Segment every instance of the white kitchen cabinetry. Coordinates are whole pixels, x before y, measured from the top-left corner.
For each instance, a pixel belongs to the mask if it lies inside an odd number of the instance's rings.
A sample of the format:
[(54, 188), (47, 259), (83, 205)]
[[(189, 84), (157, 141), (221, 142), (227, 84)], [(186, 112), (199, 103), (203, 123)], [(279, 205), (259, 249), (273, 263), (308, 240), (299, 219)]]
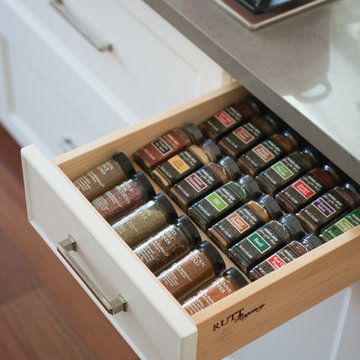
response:
[[(51, 157), (171, 107), (222, 86), (225, 80), (223, 70), (156, 13), (140, 0), (129, 1), (113, 0), (100, 1), (96, 0), (0, 0), (0, 66), (0, 119), (21, 145), (35, 142), (46, 155)], [(100, 51), (88, 41), (87, 36), (97, 38), (99, 42), (112, 44), (112, 51)], [(66, 19), (59, 11), (65, 12)]]

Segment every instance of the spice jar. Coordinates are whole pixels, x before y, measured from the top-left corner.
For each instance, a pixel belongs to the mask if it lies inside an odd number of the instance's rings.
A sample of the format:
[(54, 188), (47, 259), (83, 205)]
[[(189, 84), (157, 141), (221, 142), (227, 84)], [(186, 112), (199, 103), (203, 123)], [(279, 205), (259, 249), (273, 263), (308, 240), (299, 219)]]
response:
[(263, 191), (271, 195), (274, 195), (283, 188), (295, 180), (303, 174), (317, 166), (325, 159), (313, 146), (308, 146), (301, 151), (295, 151), (290, 154), (266, 169), (257, 176), (256, 179)]
[(130, 247), (134, 247), (147, 238), (156, 233), (172, 222), (177, 216), (175, 209), (169, 200), (162, 194), (158, 194), (152, 199), (131, 213), (112, 225), (112, 227), (117, 233)]
[(181, 128), (175, 128), (138, 150), (134, 155), (136, 161), (145, 171), (149, 172), (154, 168), (161, 163), (187, 147), (192, 144), (197, 144), (202, 142), (204, 138), (200, 129), (194, 124), (190, 123)]
[(298, 241), (293, 241), (276, 252), (268, 258), (259, 264), (249, 271), (249, 277), (252, 282), (279, 268), (319, 246), (324, 242), (312, 234), (308, 234)]
[(225, 184), (197, 202), (188, 209), (188, 214), (196, 223), (204, 231), (217, 221), (239, 206), (252, 199), (258, 198), (261, 194), (260, 189), (256, 181), (250, 175), (245, 175), (235, 182), (231, 181)]
[(204, 122), (200, 126), (205, 136), (213, 140), (218, 140), (222, 136), (230, 131), (246, 120), (256, 115), (259, 115), (261, 110), (257, 101), (248, 99), (248, 101), (241, 101), (237, 103), (231, 105), (220, 111)]
[(360, 195), (359, 191), (354, 184), (347, 183), (342, 187), (337, 186), (315, 200), (300, 211), (296, 215), (303, 225), (305, 229), (312, 233), (316, 234), (323, 228), (336, 220), (348, 211), (353, 209), (360, 204)]
[(106, 161), (74, 180), (73, 183), (90, 202), (95, 198), (131, 177), (136, 172), (132, 164), (126, 155), (122, 153), (117, 153), (113, 158)]
[(166, 189), (173, 185), (185, 177), (201, 167), (209, 163), (218, 161), (222, 156), (221, 152), (217, 145), (211, 140), (206, 140), (201, 146), (193, 145), (174, 156), (156, 167), (151, 174), (159, 185)]
[(213, 245), (207, 241), (203, 241), (198, 247), (183, 258), (161, 273), (158, 277), (159, 280), (177, 300), (181, 301), (188, 297), (193, 292), (218, 275), (225, 267), (224, 261), (219, 253)]
[(241, 156), (237, 161), (237, 163), (242, 171), (253, 176), (257, 175), (261, 171), (297, 148), (301, 137), (291, 129), (287, 129), (281, 134), (275, 134), (263, 141)]
[(250, 235), (231, 247), (228, 252), (233, 261), (238, 265), (243, 272), (246, 273), (260, 261), (268, 256), (284, 245), (291, 242), (291, 241), (300, 239), (304, 234), (304, 230), (299, 220), (294, 215), (286, 214), (278, 220), (273, 220), (261, 227)]
[(187, 312), (192, 315), (200, 311), (214, 303), (222, 299), (240, 289), (248, 284), (247, 280), (244, 277), (239, 271), (232, 267), (225, 271), (222, 276), (217, 278), (209, 285), (205, 288), (200, 290), (196, 295), (186, 300), (182, 305)]
[(239, 157), (242, 153), (254, 146), (267, 137), (273, 134), (278, 128), (278, 120), (277, 116), (271, 113), (269, 113), (262, 116), (258, 116), (253, 118), (249, 121), (238, 127), (229, 134), (223, 137), (218, 143), (220, 148), (223, 153), (232, 157), (235, 158)]
[(182, 209), (185, 210), (193, 203), (221, 185), (226, 183), (239, 177), (241, 173), (235, 162), (229, 157), (224, 157), (217, 163), (209, 163), (177, 183), (170, 189), (170, 194)]
[(135, 208), (146, 202), (154, 196), (155, 192), (151, 184), (143, 173), (139, 172), (134, 175), (133, 178), (115, 187), (104, 194), (96, 198), (91, 202), (98, 212), (103, 216), (105, 220), (110, 221), (118, 217), (123, 216)]
[(185, 255), (197, 245), (201, 240), (200, 236), (196, 228), (188, 218), (184, 216), (180, 216), (174, 224), (170, 225), (135, 248), (134, 252), (151, 271), (155, 274), (159, 273), (174, 262)]
[(346, 232), (359, 225), (360, 225), (360, 207), (359, 207), (346, 215), (332, 225), (324, 229), (321, 233), (319, 237), (324, 241), (328, 241)]
[(337, 168), (331, 164), (326, 164), (321, 169), (315, 168), (278, 193), (275, 197), (282, 208), (287, 212), (294, 213), (298, 211), (305, 206), (315, 198), (316, 198), (322, 194), (340, 183), (340, 177)]
[(264, 195), (257, 201), (251, 201), (245, 204), (235, 211), (217, 223), (209, 229), (209, 235), (224, 252), (230, 247), (241, 240), (241, 239), (255, 231), (258, 228), (271, 220), (279, 218), (282, 214), (281, 208), (280, 207), (274, 198), (269, 195)]

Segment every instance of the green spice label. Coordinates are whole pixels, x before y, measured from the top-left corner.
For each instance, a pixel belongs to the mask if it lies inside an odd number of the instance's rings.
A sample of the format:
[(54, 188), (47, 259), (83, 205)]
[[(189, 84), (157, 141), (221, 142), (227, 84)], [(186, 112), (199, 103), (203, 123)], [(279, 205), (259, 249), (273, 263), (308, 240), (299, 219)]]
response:
[(212, 193), (206, 197), (206, 199), (216, 210), (220, 212), (221, 211), (227, 207), (228, 207), (228, 205), (218, 194), (214, 193)]
[(266, 250), (270, 248), (270, 244), (267, 242), (266, 242), (264, 238), (260, 236), (256, 231), (255, 233), (254, 233), (248, 237), (248, 239), (255, 248), (262, 253), (266, 251)]
[(282, 177), (285, 180), (292, 176), (294, 173), (281, 161), (278, 162), (272, 166), (272, 167), (276, 173)]
[(353, 228), (353, 226), (348, 220), (344, 218), (339, 221), (338, 221), (336, 225), (344, 232), (345, 232)]

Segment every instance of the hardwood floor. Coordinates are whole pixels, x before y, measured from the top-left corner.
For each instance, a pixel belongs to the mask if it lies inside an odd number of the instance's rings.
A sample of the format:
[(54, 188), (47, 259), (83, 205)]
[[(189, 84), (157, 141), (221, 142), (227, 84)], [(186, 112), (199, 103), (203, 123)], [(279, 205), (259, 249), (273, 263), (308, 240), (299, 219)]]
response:
[(101, 359), (134, 360), (138, 358), (127, 344), (107, 321), (81, 288), (60, 263), (33, 229), (27, 222), (19, 149), (20, 148), (0, 125), (0, 359), (7, 360), (65, 360), (83, 360)]

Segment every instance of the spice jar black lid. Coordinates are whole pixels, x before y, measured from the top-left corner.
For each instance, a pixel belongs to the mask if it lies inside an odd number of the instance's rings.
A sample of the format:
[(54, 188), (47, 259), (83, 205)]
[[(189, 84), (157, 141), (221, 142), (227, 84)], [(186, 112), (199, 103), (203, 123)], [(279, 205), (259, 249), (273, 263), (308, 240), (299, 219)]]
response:
[(143, 190), (143, 192), (148, 199), (153, 198), (151, 197), (155, 196), (155, 191), (152, 185), (145, 175), (141, 172), (139, 172), (134, 175), (134, 179), (138, 182), (139, 182)]
[(312, 161), (312, 163), (314, 167), (318, 166), (323, 163), (326, 159), (326, 157), (321, 153), (312, 145), (308, 145), (301, 151), (305, 154), (309, 155)]
[(331, 162), (329, 162), (323, 166), (322, 169), (330, 173), (333, 177), (336, 183), (336, 184), (340, 184), (344, 178), (345, 176), (345, 175), (336, 165)]
[(355, 182), (356, 181), (351, 180), (346, 183), (345, 183), (343, 187), (348, 190), (351, 191), (355, 199), (356, 204), (359, 204), (360, 202), (360, 185)]
[(199, 144), (205, 140), (205, 139), (202, 132), (199, 127), (192, 123), (188, 123), (190, 124), (186, 124), (183, 129), (184, 129), (193, 140), (196, 144)]
[(267, 122), (274, 132), (280, 128), (282, 124), (282, 121), (278, 116), (271, 112), (268, 112), (268, 113), (261, 115)]
[(271, 196), (267, 194), (264, 195), (258, 199), (258, 203), (263, 206), (268, 214), (272, 219), (276, 219), (280, 217), (282, 215), (282, 211), (277, 201)]
[(288, 231), (290, 234), (291, 240), (297, 240), (304, 236), (305, 232), (301, 223), (297, 217), (291, 214), (286, 214), (280, 218), (279, 221)]
[(241, 173), (240, 169), (234, 160), (228, 156), (226, 156), (219, 160), (218, 164), (225, 167), (225, 169), (226, 169), (230, 170), (231, 174), (230, 174), (233, 179), (237, 179), (240, 175), (241, 177)]
[(193, 247), (194, 247), (199, 243), (201, 242), (201, 238), (199, 233), (195, 226), (191, 221), (190, 219), (185, 216), (180, 216), (177, 220), (177, 224), (185, 235)]
[(252, 96), (248, 96), (245, 100), (245, 104), (246, 103), (252, 107), (256, 113), (256, 114), (260, 114), (263, 113), (269, 109), (259, 100), (255, 97), (251, 95)]
[(171, 202), (170, 201), (164, 194), (160, 193), (161, 194), (156, 195), (153, 199), (165, 210), (166, 216), (169, 222), (177, 218), (177, 214), (175, 209)]
[(120, 165), (127, 175), (129, 177), (130, 177), (135, 174), (135, 170), (131, 162), (127, 156), (123, 153), (121, 152), (117, 154), (116, 153), (113, 157), (113, 160), (117, 161)]
[(230, 276), (237, 282), (240, 287), (241, 288), (247, 285), (248, 285), (248, 283), (244, 276), (236, 269), (232, 267), (228, 268), (223, 274), (224, 277), (229, 276)]
[(304, 245), (307, 250), (310, 251), (317, 247), (321, 245), (325, 242), (314, 235), (312, 234), (308, 234), (303, 237), (298, 241), (303, 245)]
[(222, 154), (219, 148), (215, 142), (210, 139), (207, 140), (201, 144), (201, 146), (207, 149), (213, 154), (214, 158), (213, 162), (214, 161), (218, 161), (222, 156)]
[(249, 175), (245, 175), (236, 181), (241, 185), (244, 186), (246, 192), (249, 198), (250, 199), (254, 199), (258, 198), (261, 194), (261, 191), (259, 186), (255, 179)]
[(282, 135), (288, 137), (291, 141), (293, 144), (295, 148), (303, 147), (306, 143), (306, 142), (296, 131), (291, 128), (286, 128), (282, 133)]
[(205, 250), (214, 264), (215, 265), (214, 269), (214, 273), (217, 275), (222, 271), (225, 269), (225, 263), (219, 252), (215, 247), (214, 245), (207, 241), (204, 241), (199, 244), (199, 248)]

